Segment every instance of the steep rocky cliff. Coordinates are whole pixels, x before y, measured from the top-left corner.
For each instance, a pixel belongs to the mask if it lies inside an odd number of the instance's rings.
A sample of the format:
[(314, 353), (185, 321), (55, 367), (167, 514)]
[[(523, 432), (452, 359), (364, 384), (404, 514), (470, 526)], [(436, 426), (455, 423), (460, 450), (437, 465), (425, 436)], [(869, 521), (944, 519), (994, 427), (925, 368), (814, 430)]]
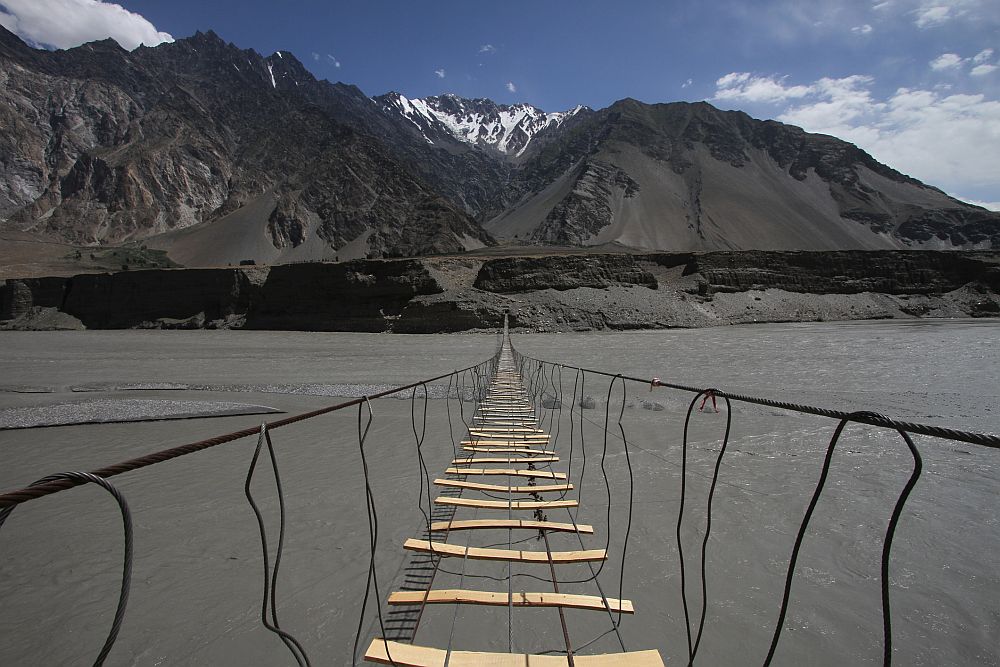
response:
[(999, 316), (1000, 308), (1000, 253), (916, 251), (846, 252), (774, 252), (570, 255), (537, 257), (382, 260), (217, 269), (154, 270), (10, 280), (0, 286), (0, 328), (189, 328), (196, 327), (349, 331), (440, 332), (499, 327), (505, 311), (510, 313), (512, 326), (541, 331), (709, 326), (745, 322), (920, 317)]
[[(424, 181), (381, 141), (359, 130), (364, 122), (343, 123), (329, 108), (334, 100), (353, 99), (353, 92), (315, 80), (291, 54), (277, 53), (268, 57), (224, 43), (214, 32), (127, 53), (111, 39), (52, 53), (29, 48), (0, 27), (0, 121), (5, 127), (0, 146), (0, 218), (8, 229), (27, 230), (80, 244), (118, 243), (161, 235), (149, 244), (173, 251), (187, 264), (209, 265), (249, 258), (266, 261), (457, 252), (491, 243), (490, 237), (467, 214)], [(375, 116), (376, 105), (362, 96)]]

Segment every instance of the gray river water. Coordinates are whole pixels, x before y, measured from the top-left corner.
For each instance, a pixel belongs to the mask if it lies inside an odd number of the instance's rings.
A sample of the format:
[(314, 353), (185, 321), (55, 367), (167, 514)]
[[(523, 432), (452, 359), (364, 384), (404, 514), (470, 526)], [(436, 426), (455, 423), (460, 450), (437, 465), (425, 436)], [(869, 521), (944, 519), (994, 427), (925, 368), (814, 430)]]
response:
[[(513, 335), (513, 344), (524, 354), (568, 364), (847, 410), (872, 410), (911, 420), (975, 431), (1000, 433), (1000, 321), (919, 321), (767, 325), (653, 332)], [(0, 333), (0, 410), (123, 400), (250, 404), (297, 414), (385, 384), (403, 384), (468, 366), (494, 353), (494, 335), (411, 336), (270, 332), (92, 332)], [(113, 478), (133, 507), (136, 564), (126, 620), (108, 665), (293, 664), (283, 644), (260, 626), (261, 556), (257, 526), (242, 490), (255, 441), (247, 439)], [(579, 519), (595, 526), (587, 548), (610, 547), (600, 581), (607, 595), (617, 597), (623, 558), (622, 596), (633, 601), (637, 612), (621, 621), (621, 641), (630, 650), (657, 648), (670, 664), (688, 659), (676, 532), (680, 493), (681, 433), (690, 395), (636, 384), (615, 385), (608, 408), (608, 378), (555, 369), (550, 392), (564, 391), (564, 410), (547, 412), (558, 450), (580, 493)], [(896, 662), (901, 665), (1000, 664), (1000, 451), (917, 436), (925, 467), (898, 526), (890, 576)], [(706, 556), (707, 611), (697, 664), (760, 664), (768, 650), (793, 539), (817, 480), (834, 420), (734, 403), (732, 434), (720, 471)], [(888, 516), (912, 464), (902, 439), (882, 429), (854, 426), (847, 428), (799, 558), (789, 611), (774, 664), (879, 664), (883, 652), (878, 563)], [(111, 623), (121, 571), (121, 522), (110, 496), (89, 486), (19, 506), (0, 532), (0, 665), (90, 664)], [(368, 528), (357, 436), (357, 409), (350, 409), (274, 431), (289, 521), (278, 599), (281, 624), (303, 643), (315, 664), (349, 664), (368, 567)], [(9, 490), (60, 470), (85, 470), (275, 418), (249, 415), (0, 431), (0, 489)], [(411, 410), (421, 415), (422, 403), (383, 398), (373, 402), (374, 420), (366, 448), (380, 521), (378, 560), (380, 600), (404, 584), (410, 563), (399, 546), (423, 526)], [(562, 648), (562, 635), (554, 609), (515, 609), (509, 629), (506, 609), (436, 606), (426, 609), (415, 643), (456, 649), (537, 652)], [(698, 553), (704, 532), (706, 495), (727, 414), (693, 413), (683, 530), (689, 609), (696, 626), (702, 603)], [(423, 450), (431, 476), (440, 475), (453, 457), (452, 435), (462, 435), (457, 402), (431, 398)], [(606, 613), (567, 611), (570, 636), (584, 654), (622, 650)], [(507, 590), (501, 565), (471, 561), (463, 579), (460, 563), (445, 562), (434, 587)], [(277, 530), (277, 503), (270, 472), (260, 467), (252, 487), (267, 517), (272, 553)], [(549, 590), (527, 574), (548, 575), (546, 566), (515, 566), (514, 591)], [(624, 541), (629, 509), (627, 463), (633, 467), (634, 494), (627, 552)], [(569, 413), (574, 384), (596, 407)], [(363, 625), (362, 647), (380, 631), (370, 606)], [(560, 568), (565, 581), (591, 577), (586, 565)], [(563, 584), (562, 592), (596, 594), (594, 582)], [(573, 549), (575, 537), (551, 535), (553, 550)], [(628, 458), (615, 421), (622, 406)], [(474, 539), (507, 546), (504, 532)], [(533, 538), (520, 548), (543, 550)], [(605, 416), (612, 426), (605, 450)]]

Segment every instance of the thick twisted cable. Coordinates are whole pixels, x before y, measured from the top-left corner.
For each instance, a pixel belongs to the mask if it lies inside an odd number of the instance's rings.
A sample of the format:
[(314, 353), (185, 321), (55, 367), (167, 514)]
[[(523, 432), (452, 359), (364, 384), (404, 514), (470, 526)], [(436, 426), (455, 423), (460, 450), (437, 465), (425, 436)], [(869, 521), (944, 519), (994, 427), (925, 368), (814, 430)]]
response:
[[(87, 473), (102, 478), (106, 478), (132, 471), (206, 449), (258, 434), (260, 428), (256, 426), (163, 450), (108, 466)], [(371, 399), (381, 398), (449, 377), (453, 373), (448, 373), (380, 392), (367, 397), (353, 399), (348, 401), (266, 423), (268, 431), (350, 407), (362, 404)], [(25, 488), (0, 494), (0, 507), (10, 507), (84, 484), (87, 480), (72, 478), (59, 478), (43, 483), (37, 483)], [(491, 362), (488, 360), (467, 368), (463, 372), (472, 370)]]
[[(996, 449), (1000, 449), (1000, 436), (966, 431), (901, 420), (870, 412), (850, 412), (782, 401), (756, 396), (746, 395), (716, 390), (715, 396), (741, 402), (759, 405), (853, 422), (905, 431), (911, 434), (917, 434), (968, 443)], [(652, 378), (641, 378), (564, 364), (559, 364), (567, 368), (580, 370), (608, 377), (619, 377), (648, 386), (654, 382)], [(656, 382), (657, 386), (698, 394), (702, 388), (668, 382), (660, 380)]]
[[(95, 666), (103, 665), (119, 634), (124, 617), (130, 589), (133, 557), (133, 530), (130, 510), (126, 500), (119, 490), (104, 479), (91, 473), (71, 471), (46, 476), (33, 483), (32, 487), (64, 481), (72, 482), (73, 486), (90, 483), (100, 486), (113, 496), (119, 507), (122, 516), (124, 536), (124, 553), (121, 586), (118, 602), (110, 631), (94, 663)], [(0, 529), (16, 506), (12, 505), (0, 510)]]

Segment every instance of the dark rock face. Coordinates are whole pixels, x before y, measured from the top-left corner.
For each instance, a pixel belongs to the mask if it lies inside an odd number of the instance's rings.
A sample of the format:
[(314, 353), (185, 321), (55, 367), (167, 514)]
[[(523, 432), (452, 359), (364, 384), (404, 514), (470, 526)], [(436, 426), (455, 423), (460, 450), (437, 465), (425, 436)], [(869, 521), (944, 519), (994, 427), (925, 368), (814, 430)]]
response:
[(0, 320), (12, 320), (24, 316), (34, 307), (59, 309), (63, 306), (67, 279), (51, 277), (45, 278), (29, 278), (9, 282), (0, 288)]
[[(253, 302), (246, 316), (246, 327), (257, 329), (282, 329), (328, 331), (383, 331), (389, 329), (412, 299), (420, 295), (436, 294), (442, 291), (419, 261), (408, 260), (391, 262), (358, 261), (341, 264), (310, 264), (279, 266), (271, 269), (265, 281), (255, 290)], [(309, 290), (303, 290), (302, 285), (309, 285)]]
[(626, 199), (636, 196), (640, 190), (639, 185), (623, 170), (613, 165), (596, 161), (590, 161), (583, 165), (575, 179), (572, 191), (553, 208), (532, 235), (533, 239), (549, 243), (567, 245), (586, 245), (590, 239), (595, 238), (613, 217), (612, 204), (616, 196)]
[(630, 255), (595, 255), (587, 256), (494, 259), (484, 263), (475, 280), (474, 287), (486, 291), (500, 293), (514, 293), (547, 289), (566, 290), (584, 287), (603, 289), (613, 284), (630, 285), (640, 285), (654, 289), (658, 288), (656, 278), (641, 267), (635, 257)]
[(748, 252), (556, 256), (481, 260), (481, 264), (443, 259), (365, 260), (340, 263), (304, 263), (270, 268), (246, 267), (219, 269), (147, 270), (57, 278), (10, 280), (0, 284), (0, 328), (228, 328), (425, 333), (499, 328), (507, 311), (512, 327), (546, 331), (710, 326), (731, 323), (908, 317), (994, 317), (1000, 314), (1000, 254), (988, 252), (887, 251), (883, 252)]
[(843, 251), (824, 253), (793, 252), (785, 253), (742, 252), (695, 255), (685, 269), (685, 274), (701, 274), (708, 289), (717, 292), (740, 292), (773, 288), (787, 291), (817, 294), (854, 294), (864, 292), (891, 294), (940, 294), (954, 290), (972, 282), (979, 282), (994, 291), (1000, 291), (1000, 266), (992, 266), (976, 254), (968, 255), (963, 253), (874, 251), (861, 253)]

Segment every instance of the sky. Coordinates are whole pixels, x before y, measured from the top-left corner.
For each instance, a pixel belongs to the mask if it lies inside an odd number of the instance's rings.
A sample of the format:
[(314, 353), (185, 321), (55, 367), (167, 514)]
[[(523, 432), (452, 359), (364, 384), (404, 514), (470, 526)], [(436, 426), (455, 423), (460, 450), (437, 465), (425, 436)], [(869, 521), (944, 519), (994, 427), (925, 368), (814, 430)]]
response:
[(466, 97), (487, 97), (501, 103), (527, 102), (547, 111), (568, 110), (580, 103), (598, 109), (627, 96), (649, 103), (705, 100), (721, 108), (742, 110), (757, 118), (778, 120), (853, 142), (886, 164), (960, 198), (1000, 211), (1000, 0), (702, 0), (627, 1), (547, 0), (492, 2), (437, 0), (283, 0), (121, 0), (118, 4), (96, 0), (0, 0), (0, 23), (37, 47), (68, 48), (90, 40), (113, 37), (128, 50), (212, 29), (224, 39), (266, 55), (278, 50), (293, 52), (318, 78), (354, 84), (371, 96), (395, 90), (411, 98), (451, 92)]

